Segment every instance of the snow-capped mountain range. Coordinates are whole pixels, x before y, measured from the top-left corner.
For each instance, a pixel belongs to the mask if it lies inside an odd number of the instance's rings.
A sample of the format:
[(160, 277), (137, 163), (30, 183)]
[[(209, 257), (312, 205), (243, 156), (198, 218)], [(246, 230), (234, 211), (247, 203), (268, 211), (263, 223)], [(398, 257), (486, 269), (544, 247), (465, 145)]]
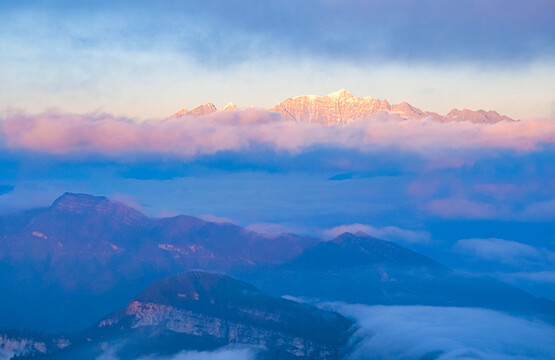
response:
[[(397, 115), (404, 120), (429, 118), (433, 120), (442, 122), (465, 121), (476, 123), (496, 123), (502, 121), (516, 121), (506, 116), (501, 115), (495, 111), (475, 110), (462, 109), (464, 110), (453, 109), (446, 115), (441, 115), (434, 112), (424, 111), (405, 102), (398, 104), (390, 104), (386, 99), (382, 100), (369, 97), (356, 97), (344, 89), (324, 96), (309, 95), (289, 98), (265, 111), (281, 114), (284, 120), (319, 123), (326, 126), (338, 124), (345, 124), (382, 112)], [(188, 116), (203, 116), (212, 114), (222, 111), (234, 111), (239, 110), (235, 104), (231, 103), (219, 110), (210, 102), (189, 110), (182, 108), (172, 115), (173, 117)]]

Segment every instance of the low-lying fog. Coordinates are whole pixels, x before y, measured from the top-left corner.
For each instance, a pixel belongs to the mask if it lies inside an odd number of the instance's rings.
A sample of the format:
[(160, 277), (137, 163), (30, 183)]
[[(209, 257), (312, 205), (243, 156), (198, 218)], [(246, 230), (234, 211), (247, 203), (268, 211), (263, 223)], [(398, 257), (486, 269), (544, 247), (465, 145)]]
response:
[[(555, 326), (535, 319), (526, 319), (486, 309), (418, 306), (373, 306), (338, 303), (320, 303), (319, 307), (336, 311), (357, 321), (360, 327), (353, 339), (357, 344), (347, 360), (455, 360), (476, 359), (499, 360), (555, 360)], [(143, 360), (255, 360), (257, 349), (238, 347), (227, 347), (213, 352), (202, 352), (186, 351), (170, 358), (160, 358), (148, 357)], [(98, 360), (114, 360), (115, 358), (107, 356)]]

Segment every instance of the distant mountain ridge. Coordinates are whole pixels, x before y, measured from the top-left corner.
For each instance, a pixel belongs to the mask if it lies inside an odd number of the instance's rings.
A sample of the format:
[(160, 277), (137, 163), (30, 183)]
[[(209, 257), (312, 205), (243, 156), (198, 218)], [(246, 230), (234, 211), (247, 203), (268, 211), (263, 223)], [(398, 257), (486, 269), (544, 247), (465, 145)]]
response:
[(427, 257), (392, 242), (380, 240), (361, 232), (354, 233), (344, 233), (329, 241), (320, 242), (317, 246), (309, 248), (292, 260), (278, 267), (239, 274), (241, 278), (257, 286), (269, 294), (285, 294), (308, 299), (322, 299), (352, 303), (391, 305), (416, 305), (470, 307), (480, 307), (541, 317), (555, 324), (555, 302), (545, 299), (537, 298), (526, 292), (486, 276), (475, 275), (454, 271)]
[[(475, 123), (496, 123), (502, 121), (515, 121), (494, 111), (479, 110), (475, 111), (466, 109), (460, 110), (454, 109), (444, 116), (438, 114), (434, 112), (424, 111), (405, 102), (398, 104), (390, 104), (386, 99), (382, 100), (369, 97), (356, 97), (344, 89), (343, 89), (324, 96), (309, 95), (286, 99), (273, 107), (267, 109), (268, 112), (280, 114), (284, 120), (318, 123), (326, 126), (340, 124), (345, 124), (383, 112), (394, 115), (406, 120), (412, 119), (419, 120), (427, 118), (442, 122), (465, 121)], [(195, 117), (213, 114), (219, 111), (212, 103), (206, 103), (189, 111), (183, 108), (172, 115), (172, 117), (191, 116)], [(231, 103), (220, 111), (232, 111), (237, 110), (237, 106)]]
[(445, 269), (442, 265), (429, 258), (391, 242), (378, 239), (361, 232), (353, 234), (348, 232), (342, 234), (331, 240), (319, 243), (317, 246), (307, 249), (297, 257), (287, 264), (288, 267), (294, 269), (317, 270), (324, 271), (358, 267), (370, 265), (398, 265), (405, 266), (410, 265)]
[[(17, 214), (0, 216), (0, 228), (5, 236), (0, 241), (4, 251), (0, 254), (0, 258), (20, 254), (23, 250), (28, 257), (44, 258), (48, 256), (54, 259), (71, 254), (80, 253), (82, 257), (98, 256), (109, 258), (129, 251), (136, 256), (154, 257), (158, 254), (170, 254), (174, 261), (185, 263), (195, 258), (191, 266), (214, 266), (215, 270), (221, 270), (231, 266), (254, 266), (253, 258), (264, 263), (278, 263), (296, 256), (306, 248), (319, 241), (315, 239), (288, 234), (279, 235), (278, 239), (284, 246), (276, 246), (276, 240), (230, 223), (214, 223), (190, 216), (181, 215), (164, 218), (150, 218), (137, 210), (122, 203), (100, 196), (81, 194), (65, 193), (53, 202), (52, 206)], [(239, 248), (237, 242), (245, 243)], [(219, 242), (224, 237), (227, 242)], [(10, 242), (13, 237), (19, 240)], [(149, 249), (141, 249), (145, 245)]]

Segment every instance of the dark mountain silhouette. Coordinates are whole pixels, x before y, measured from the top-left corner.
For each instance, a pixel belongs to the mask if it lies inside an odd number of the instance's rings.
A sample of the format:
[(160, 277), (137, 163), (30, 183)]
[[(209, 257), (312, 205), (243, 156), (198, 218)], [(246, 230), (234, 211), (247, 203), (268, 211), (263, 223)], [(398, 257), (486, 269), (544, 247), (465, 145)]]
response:
[(296, 258), (280, 266), (250, 272), (246, 271), (236, 275), (258, 286), (270, 294), (286, 294), (309, 299), (339, 301), (350, 303), (397, 305), (415, 305), (481, 307), (529, 315), (540, 316), (549, 321), (555, 321), (555, 302), (545, 299), (537, 298), (526, 292), (489, 277), (474, 275), (453, 271), (429, 258), (391, 242), (380, 240), (360, 232), (355, 234), (345, 233), (331, 240), (308, 249)]
[(443, 268), (443, 266), (433, 260), (408, 249), (391, 242), (378, 239), (361, 232), (354, 234), (346, 232), (329, 241), (324, 241), (312, 248), (308, 249), (290, 262), (285, 267), (293, 269), (314, 270), (328, 271), (333, 270), (357, 267), (368, 265), (415, 266), (421, 266), (437, 268)]
[(347, 341), (357, 328), (353, 322), (336, 313), (326, 311), (285, 299), (269, 297), (251, 285), (224, 275), (196, 271), (155, 282), (137, 296), (124, 308), (106, 317), (76, 337), (72, 344), (60, 351), (53, 351), (47, 359), (95, 359), (105, 353), (122, 360), (154, 355), (159, 356), (171, 355), (184, 350), (213, 350), (226, 345), (252, 346), (260, 352), (259, 359), (339, 359), (347, 350)]

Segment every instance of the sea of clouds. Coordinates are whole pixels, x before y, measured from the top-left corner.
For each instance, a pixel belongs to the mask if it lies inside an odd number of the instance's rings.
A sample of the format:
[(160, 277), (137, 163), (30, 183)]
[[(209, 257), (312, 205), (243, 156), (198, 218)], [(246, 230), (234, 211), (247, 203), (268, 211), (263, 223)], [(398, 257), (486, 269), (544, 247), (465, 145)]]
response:
[(278, 151), (300, 152), (313, 146), (320, 145), (362, 150), (372, 150), (378, 147), (394, 147), (435, 157), (437, 149), (459, 150), (464, 149), (513, 149), (519, 151), (530, 151), (536, 149), (542, 144), (555, 142), (555, 122), (548, 119), (530, 119), (514, 122), (500, 122), (493, 124), (481, 124), (466, 122), (454, 122), (444, 123), (431, 120), (404, 120), (395, 115), (382, 113), (341, 126), (326, 127), (312, 123), (280, 120), (279, 115), (262, 110), (250, 109), (236, 112), (224, 112), (202, 117), (188, 117), (161, 119), (139, 122), (102, 113), (76, 114), (49, 111), (34, 115), (18, 112), (6, 113), (0, 124), (0, 137), (3, 147), (10, 149), (20, 149), (58, 154), (79, 152), (104, 154), (116, 156), (125, 153), (165, 153), (189, 157), (221, 151), (244, 151), (257, 144), (265, 144)]
[[(527, 319), (487, 309), (419, 306), (372, 306), (357, 304), (334, 303), (320, 303), (319, 306), (325, 309), (336, 311), (355, 320), (360, 327), (352, 339), (353, 350), (345, 359), (350, 360), (474, 360), (478, 359), (491, 360), (551, 360), (555, 358), (555, 326), (537, 319)], [(141, 360), (254, 360), (259, 350), (255, 348), (230, 346), (214, 351), (197, 352), (193, 351), (185, 351), (171, 357), (146, 357)], [(117, 360), (105, 353), (99, 360)]]
[(333, 303), (321, 304), (324, 308), (336, 310), (346, 316), (356, 319), (361, 328), (358, 332), (359, 342), (349, 359), (354, 360), (372, 359), (387, 360), (411, 360), (426, 359), (449, 360), (475, 359), (502, 360), (547, 360), (555, 358), (555, 327), (539, 320), (520, 318), (491, 310), (476, 308), (432, 307), (424, 306), (374, 306)]

